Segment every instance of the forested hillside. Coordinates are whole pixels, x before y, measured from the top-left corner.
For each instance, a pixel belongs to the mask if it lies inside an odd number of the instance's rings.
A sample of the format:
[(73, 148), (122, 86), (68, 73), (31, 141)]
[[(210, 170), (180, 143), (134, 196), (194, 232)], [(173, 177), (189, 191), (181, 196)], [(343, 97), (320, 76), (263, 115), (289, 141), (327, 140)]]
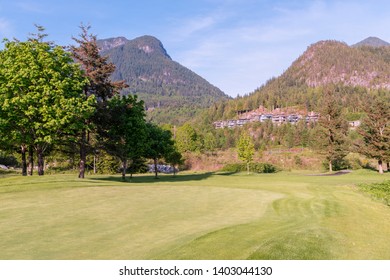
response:
[(150, 36), (143, 36), (132, 40), (128, 40), (122, 37), (98, 41), (98, 43), (103, 55), (109, 56), (110, 60), (115, 64), (116, 68), (112, 76), (112, 80), (123, 80), (130, 86), (121, 93), (125, 94), (137, 94), (145, 103), (150, 118), (159, 123), (182, 123), (193, 117), (199, 110), (210, 107), (215, 102), (219, 100), (228, 98), (223, 92), (189, 69), (172, 60), (160, 41), (154, 37)]
[(321, 41), (308, 47), (306, 51), (278, 78), (272, 78), (264, 85), (257, 89), (251, 94), (228, 101), (218, 103), (209, 110), (207, 117), (212, 121), (236, 117), (237, 111), (246, 110), (253, 110), (261, 106), (270, 109), (295, 106), (308, 111), (315, 110), (322, 105), (318, 103), (322, 93), (322, 88), (328, 85), (336, 85), (336, 94), (342, 102), (350, 118), (354, 118), (354, 114), (358, 114), (361, 107), (370, 95), (387, 95), (390, 88), (390, 47), (375, 47), (364, 45), (353, 47), (337, 41)]

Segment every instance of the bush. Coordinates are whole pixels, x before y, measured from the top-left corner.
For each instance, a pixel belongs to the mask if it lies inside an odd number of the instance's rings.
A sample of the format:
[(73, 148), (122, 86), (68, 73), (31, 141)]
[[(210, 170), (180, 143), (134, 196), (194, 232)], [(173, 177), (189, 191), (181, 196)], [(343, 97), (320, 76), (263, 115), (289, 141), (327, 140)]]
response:
[(390, 206), (390, 180), (388, 180), (380, 183), (368, 184), (363, 184), (359, 185), (360, 189), (368, 193), (375, 198), (380, 200), (386, 204), (386, 205)]
[[(251, 172), (258, 173), (273, 173), (277, 172), (277, 168), (274, 165), (266, 163), (251, 163), (249, 168)], [(244, 172), (248, 169), (245, 163), (234, 163), (232, 164), (228, 164), (223, 167), (221, 171), (232, 172)]]
[(18, 166), (18, 162), (14, 155), (7, 154), (4, 152), (0, 151), (0, 164), (2, 164), (6, 166), (14, 166), (14, 167)]

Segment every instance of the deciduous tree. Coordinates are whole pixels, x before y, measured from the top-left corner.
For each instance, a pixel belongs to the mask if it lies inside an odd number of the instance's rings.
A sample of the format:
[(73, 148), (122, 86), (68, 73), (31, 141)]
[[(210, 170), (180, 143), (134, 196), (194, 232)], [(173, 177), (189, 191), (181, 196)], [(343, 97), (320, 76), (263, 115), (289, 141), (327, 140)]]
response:
[(82, 125), (79, 120), (90, 116), (93, 111), (94, 98), (82, 97), (82, 90), (86, 82), (78, 65), (73, 62), (70, 53), (66, 52), (63, 48), (42, 40), (47, 36), (41, 33), (44, 29), (38, 26), (38, 34), (24, 42), (16, 40), (10, 41), (6, 39), (5, 48), (0, 53), (0, 98), (1, 116), (5, 121), (8, 132), (7, 137), (9, 141), (14, 143), (20, 147), (22, 156), (23, 175), (26, 175), (26, 153), (29, 146), (33, 147), (38, 157), (38, 175), (44, 175), (44, 155), (47, 150), (60, 136), (79, 129)]
[(253, 159), (254, 154), (255, 150), (253, 140), (251, 136), (246, 132), (245, 132), (243, 133), (242, 133), (238, 141), (237, 146), (237, 151), (239, 159), (245, 162), (247, 166), (247, 172), (249, 175), (249, 166)]
[(172, 139), (172, 135), (170, 131), (161, 128), (151, 123), (147, 123), (146, 128), (147, 126), (147, 146), (145, 152), (145, 157), (148, 158), (153, 159), (155, 172), (155, 178), (159, 177), (158, 176), (158, 167), (157, 169), (158, 160), (162, 158), (166, 158), (170, 153), (170, 152), (174, 150), (174, 143)]

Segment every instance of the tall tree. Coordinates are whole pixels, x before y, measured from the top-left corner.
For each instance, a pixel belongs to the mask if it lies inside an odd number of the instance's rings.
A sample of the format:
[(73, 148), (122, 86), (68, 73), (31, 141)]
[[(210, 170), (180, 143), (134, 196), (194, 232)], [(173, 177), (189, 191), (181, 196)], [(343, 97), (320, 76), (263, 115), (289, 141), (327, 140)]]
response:
[[(96, 35), (90, 34), (89, 32), (90, 26), (81, 25), (81, 33), (78, 38), (72, 38), (79, 46), (72, 46), (71, 50), (76, 61), (80, 64), (86, 78), (88, 79), (89, 83), (84, 86), (83, 95), (87, 98), (92, 95), (96, 97), (97, 101), (97, 110), (95, 115), (105, 111), (106, 101), (117, 93), (126, 86), (123, 82), (112, 82), (110, 78), (115, 69), (115, 64), (108, 62), (108, 57), (102, 57), (99, 52)], [(89, 134), (90, 130), (93, 125), (93, 117), (85, 121), (86, 126), (90, 129), (84, 129), (80, 134), (80, 141), (79, 139), (80, 151), (79, 178), (84, 178), (88, 144), (89, 144)]]
[(316, 140), (319, 144), (320, 152), (324, 153), (328, 164), (329, 172), (332, 172), (334, 164), (341, 161), (348, 153), (346, 142), (346, 135), (348, 131), (348, 125), (342, 113), (342, 106), (336, 95), (334, 86), (329, 86), (324, 89), (323, 95), (321, 101), (321, 105), (319, 122), (319, 132)]
[(103, 145), (107, 152), (121, 160), (122, 166), (122, 179), (125, 180), (126, 175), (126, 171), (128, 167), (128, 160), (134, 160), (140, 157), (145, 149), (146, 135), (144, 105), (143, 101), (138, 101), (136, 96), (129, 95), (129, 96), (114, 97), (108, 101), (106, 117), (99, 121), (98, 129), (98, 133), (103, 139)]
[(251, 136), (246, 132), (245, 132), (243, 133), (242, 133), (238, 141), (237, 146), (237, 151), (239, 159), (245, 162), (247, 167), (247, 172), (249, 175), (250, 169), (249, 171), (249, 166), (253, 159), (254, 154), (255, 150), (253, 140)]
[(24, 42), (16, 40), (12, 41), (6, 40), (5, 48), (0, 53), (0, 96), (1, 118), (6, 120), (9, 142), (14, 142), (20, 147), (22, 155), (23, 176), (27, 173), (26, 153), (29, 147), (33, 147), (38, 157), (38, 175), (44, 175), (44, 155), (47, 150), (60, 136), (80, 127), (79, 119), (90, 116), (93, 110), (94, 98), (81, 98), (82, 89), (86, 82), (78, 66), (73, 61), (70, 54), (61, 47), (57, 46), (50, 42), (42, 41), (47, 36), (41, 33), (44, 29), (38, 26), (38, 34)]
[(357, 142), (359, 152), (378, 161), (378, 167), (379, 173), (383, 174), (383, 161), (390, 161), (390, 101), (387, 94), (387, 98), (376, 98), (374, 97), (369, 99), (363, 109), (365, 111), (366, 115), (357, 131), (362, 137), (361, 141)]

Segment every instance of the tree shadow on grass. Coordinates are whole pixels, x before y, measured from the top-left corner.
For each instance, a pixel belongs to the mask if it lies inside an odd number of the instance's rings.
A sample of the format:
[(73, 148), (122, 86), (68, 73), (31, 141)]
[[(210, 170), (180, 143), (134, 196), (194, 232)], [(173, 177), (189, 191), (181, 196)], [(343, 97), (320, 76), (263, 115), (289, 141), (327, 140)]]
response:
[(106, 181), (122, 183), (146, 183), (150, 184), (164, 182), (176, 182), (197, 181), (204, 180), (208, 178), (214, 174), (213, 172), (206, 172), (208, 173), (192, 174), (175, 175), (169, 174), (161, 174), (156, 178), (152, 175), (138, 175), (131, 178), (127, 176), (125, 182), (120, 175), (116, 176), (112, 176), (91, 178), (89, 179), (101, 181)]

